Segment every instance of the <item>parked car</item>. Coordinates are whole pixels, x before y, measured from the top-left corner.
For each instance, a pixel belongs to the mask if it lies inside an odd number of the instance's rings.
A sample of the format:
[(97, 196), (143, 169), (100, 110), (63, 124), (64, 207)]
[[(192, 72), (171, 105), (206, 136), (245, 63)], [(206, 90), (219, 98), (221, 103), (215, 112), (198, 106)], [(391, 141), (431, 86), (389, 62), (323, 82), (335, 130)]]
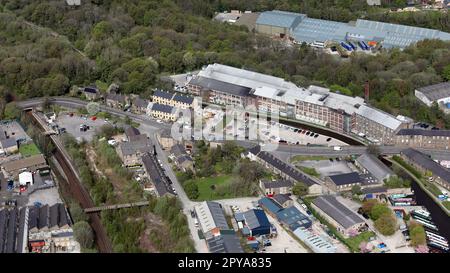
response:
[(327, 138), (326, 140), (327, 142), (331, 141), (331, 138)]

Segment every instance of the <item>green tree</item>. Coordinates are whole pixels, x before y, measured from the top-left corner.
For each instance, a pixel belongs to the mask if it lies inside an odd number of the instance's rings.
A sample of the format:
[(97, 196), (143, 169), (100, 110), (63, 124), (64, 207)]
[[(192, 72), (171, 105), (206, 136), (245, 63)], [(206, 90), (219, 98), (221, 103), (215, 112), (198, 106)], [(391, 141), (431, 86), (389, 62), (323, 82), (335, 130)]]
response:
[(390, 214), (383, 214), (376, 220), (375, 221), (375, 228), (382, 234), (387, 236), (392, 235), (394, 234), (397, 229), (397, 222), (395, 217), (392, 213)]
[(370, 216), (372, 220), (376, 221), (378, 219), (383, 215), (391, 215), (392, 213), (392, 212), (385, 204), (377, 203), (372, 208), (370, 212)]
[(354, 185), (351, 190), (353, 195), (361, 195), (362, 193), (361, 187), (358, 185)]
[(409, 232), (412, 246), (416, 247), (420, 245), (425, 245), (426, 243), (426, 236), (425, 231), (422, 225), (413, 220), (409, 222)]
[(373, 207), (377, 204), (378, 204), (378, 201), (375, 199), (368, 199), (363, 202), (362, 207), (363, 212), (369, 215), (370, 215), (371, 212)]
[(197, 199), (199, 195), (198, 186), (194, 181), (187, 181), (184, 185), (184, 189), (188, 197), (192, 200), (193, 200)]
[(73, 226), (74, 236), (77, 242), (79, 242), (82, 248), (92, 248), (94, 241), (94, 234), (91, 227), (90, 226), (86, 221), (82, 221), (75, 223)]
[(309, 192), (308, 186), (303, 182), (298, 182), (293, 186), (292, 190), (293, 194), (298, 195), (296, 196), (302, 197), (308, 194)]
[(446, 66), (445, 67), (443, 70), (443, 76), (446, 80), (450, 81), (450, 64)]
[(11, 120), (19, 118), (21, 113), (20, 109), (18, 108), (15, 102), (11, 102), (7, 104), (6, 104), (3, 115), (3, 119)]

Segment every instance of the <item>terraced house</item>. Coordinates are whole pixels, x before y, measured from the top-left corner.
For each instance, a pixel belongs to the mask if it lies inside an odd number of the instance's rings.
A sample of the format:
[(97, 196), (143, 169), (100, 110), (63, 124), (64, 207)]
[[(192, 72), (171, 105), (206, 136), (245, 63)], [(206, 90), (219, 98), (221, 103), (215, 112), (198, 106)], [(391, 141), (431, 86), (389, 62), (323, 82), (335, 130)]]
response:
[(395, 136), (395, 144), (399, 146), (405, 146), (413, 148), (424, 148), (446, 150), (450, 150), (450, 130), (436, 130), (414, 129), (400, 129)]

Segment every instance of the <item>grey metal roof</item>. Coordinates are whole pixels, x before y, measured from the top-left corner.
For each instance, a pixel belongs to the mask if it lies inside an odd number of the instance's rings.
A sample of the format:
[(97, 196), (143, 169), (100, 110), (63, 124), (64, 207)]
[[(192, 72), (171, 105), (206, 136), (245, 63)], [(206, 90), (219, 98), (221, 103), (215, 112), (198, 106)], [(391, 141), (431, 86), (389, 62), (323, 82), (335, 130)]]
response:
[(206, 203), (212, 216), (215, 226), (221, 229), (229, 229), (229, 227), (224, 214), (222, 207), (219, 203), (215, 202), (207, 201)]
[(190, 96), (184, 95), (177, 93), (176, 93), (174, 97), (172, 99), (175, 101), (184, 103), (189, 104), (189, 105), (193, 103), (194, 98)]
[(29, 210), (28, 223), (28, 227), (29, 229), (38, 228), (38, 222), (39, 212), (39, 208), (32, 206)]
[(433, 101), (437, 101), (437, 100), (450, 97), (450, 82), (442, 82), (444, 83), (440, 83), (423, 87), (417, 89), (417, 92), (418, 91), (424, 94), (429, 100)]
[(296, 26), (306, 15), (305, 14), (301, 14), (283, 11), (275, 10), (271, 11), (266, 11), (261, 13), (256, 22), (256, 24), (267, 25), (288, 28), (292, 28)]
[(277, 194), (272, 197), (272, 199), (276, 201), (278, 204), (282, 205), (287, 202), (293, 200), (286, 194)]
[(335, 197), (330, 195), (324, 195), (316, 198), (312, 203), (346, 229), (351, 227), (357, 224), (363, 223), (365, 221), (363, 219), (346, 207), (341, 203), (337, 201)]
[(18, 226), (17, 237), (15, 253), (22, 253), (24, 248), (24, 246), (27, 242), (28, 234), (26, 234), (25, 223), (26, 225), (26, 219), (27, 207), (24, 207), (20, 209), (19, 214)]
[(201, 77), (191, 78), (190, 84), (200, 86), (205, 89), (213, 90), (225, 93), (232, 94), (232, 95), (245, 97), (249, 95), (251, 88), (246, 87), (233, 84), (209, 78)]
[(416, 129), (400, 129), (397, 133), (397, 135), (415, 136), (419, 135), (424, 136), (435, 136), (450, 137), (450, 130), (434, 130)]
[(153, 92), (153, 97), (160, 97), (166, 99), (171, 100), (174, 95), (174, 93), (167, 92), (160, 90), (155, 90), (154, 94)]
[(292, 187), (294, 182), (287, 180), (282, 179), (284, 180), (270, 181), (263, 181), (263, 184), (266, 189), (269, 188), (277, 188), (288, 187)]
[(450, 171), (449, 171), (426, 155), (414, 149), (408, 148), (402, 152), (407, 158), (416, 164), (428, 170), (429, 170), (435, 175), (439, 177), (445, 182), (449, 184), (450, 184)]
[(67, 212), (65, 206), (61, 203), (58, 204), (59, 216), (58, 223), (59, 227), (62, 227), (66, 225), (71, 225), (70, 220), (67, 214)]
[(246, 225), (252, 230), (261, 227), (270, 227), (270, 224), (268, 219), (266, 215), (263, 210), (252, 209), (243, 213), (245, 220)]
[(172, 113), (174, 109), (174, 107), (167, 105), (160, 104), (156, 103), (154, 103), (151, 109), (153, 111), (168, 113)]
[(1, 211), (0, 209), (0, 253), (1, 253), (5, 252), (3, 251), (6, 240), (5, 239), (5, 233), (7, 221), (9, 214), (7, 210), (6, 209), (2, 209)]
[(375, 178), (380, 181), (381, 181), (388, 176), (393, 174), (392, 170), (390, 169), (385, 165), (375, 156), (371, 154), (367, 153), (364, 153), (355, 160), (364, 168)]
[(362, 182), (362, 178), (360, 176), (357, 172), (353, 172), (349, 173), (335, 175), (329, 176), (329, 177), (335, 185), (346, 185), (360, 183)]

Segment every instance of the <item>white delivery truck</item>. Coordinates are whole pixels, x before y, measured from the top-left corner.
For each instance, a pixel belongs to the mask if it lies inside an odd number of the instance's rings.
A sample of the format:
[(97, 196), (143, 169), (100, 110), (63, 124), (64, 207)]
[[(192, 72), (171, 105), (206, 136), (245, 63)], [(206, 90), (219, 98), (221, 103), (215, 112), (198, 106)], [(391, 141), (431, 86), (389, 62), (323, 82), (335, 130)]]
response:
[(332, 148), (336, 151), (340, 151), (343, 149), (339, 146), (334, 146), (334, 148)]

